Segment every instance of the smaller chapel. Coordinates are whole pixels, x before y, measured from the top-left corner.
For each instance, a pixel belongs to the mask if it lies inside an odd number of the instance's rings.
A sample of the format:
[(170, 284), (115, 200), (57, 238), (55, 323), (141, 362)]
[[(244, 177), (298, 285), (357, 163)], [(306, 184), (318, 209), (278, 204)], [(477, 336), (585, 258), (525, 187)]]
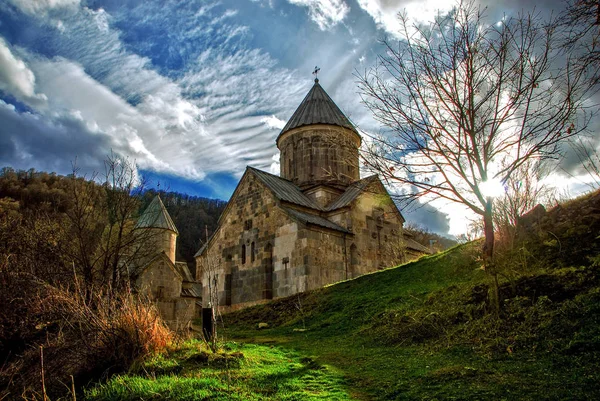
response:
[(218, 306), (223, 312), (314, 289), (401, 263), (430, 252), (427, 248), (404, 235), (403, 226), (405, 220), (378, 177), (374, 175), (361, 179), (359, 171), (359, 151), (361, 136), (315, 78), (314, 84), (276, 139), (277, 146), (280, 151), (280, 177), (248, 166), (233, 193), (213, 235), (196, 254), (197, 280), (202, 283), (203, 308)]
[(177, 329), (189, 327), (193, 319), (197, 318), (201, 307), (201, 290), (189, 270), (186, 262), (176, 261), (176, 246), (179, 233), (174, 223), (159, 196), (157, 195), (138, 219), (135, 229), (144, 231), (144, 249), (133, 270), (135, 281), (135, 287), (138, 293), (146, 297), (155, 304), (163, 320), (173, 329)]

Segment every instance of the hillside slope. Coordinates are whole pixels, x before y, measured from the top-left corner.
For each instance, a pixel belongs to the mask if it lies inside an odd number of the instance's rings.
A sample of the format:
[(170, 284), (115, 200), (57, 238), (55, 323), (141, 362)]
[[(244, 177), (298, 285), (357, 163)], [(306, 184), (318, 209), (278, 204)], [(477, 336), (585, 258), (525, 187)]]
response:
[[(600, 265), (598, 233), (600, 195), (596, 193), (554, 208), (523, 229), (512, 251), (503, 255), (503, 280), (501, 284), (502, 311), (497, 318), (490, 312), (487, 277), (477, 260), (479, 244), (472, 243), (396, 268), (368, 275), (319, 290), (226, 315), (222, 332), (226, 337), (245, 342), (269, 343), (294, 349), (343, 372), (351, 392), (359, 399), (536, 399), (600, 399)], [(258, 323), (268, 323), (269, 329), (257, 330)]]

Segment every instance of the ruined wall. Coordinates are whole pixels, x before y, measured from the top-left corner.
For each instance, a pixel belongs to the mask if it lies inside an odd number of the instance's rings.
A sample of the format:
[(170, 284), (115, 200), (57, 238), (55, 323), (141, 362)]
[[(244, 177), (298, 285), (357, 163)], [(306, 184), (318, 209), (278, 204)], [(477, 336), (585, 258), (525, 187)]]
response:
[(345, 128), (326, 125), (312, 125), (307, 127), (301, 127), (287, 132), (278, 139), (277, 145), (281, 152), (280, 163), (281, 177), (291, 180), (302, 188), (305, 188), (319, 184), (337, 185), (341, 187), (359, 179), (358, 149), (360, 145), (360, 137), (354, 132)]

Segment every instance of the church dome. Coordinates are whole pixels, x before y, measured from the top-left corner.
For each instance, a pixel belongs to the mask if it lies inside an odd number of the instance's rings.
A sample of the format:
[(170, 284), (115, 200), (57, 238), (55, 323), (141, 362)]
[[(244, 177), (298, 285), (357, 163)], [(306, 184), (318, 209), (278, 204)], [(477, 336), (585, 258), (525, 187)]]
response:
[(285, 133), (295, 128), (316, 124), (324, 124), (337, 126), (347, 128), (357, 133), (356, 129), (348, 119), (320, 85), (318, 79), (315, 79), (315, 83), (280, 133), (278, 139)]
[(321, 86), (316, 78), (315, 83), (284, 127), (278, 137), (276, 142), (280, 152), (280, 176), (293, 182), (303, 190), (323, 185), (342, 190), (353, 182), (359, 179), (358, 150), (361, 142), (361, 138), (356, 129)]

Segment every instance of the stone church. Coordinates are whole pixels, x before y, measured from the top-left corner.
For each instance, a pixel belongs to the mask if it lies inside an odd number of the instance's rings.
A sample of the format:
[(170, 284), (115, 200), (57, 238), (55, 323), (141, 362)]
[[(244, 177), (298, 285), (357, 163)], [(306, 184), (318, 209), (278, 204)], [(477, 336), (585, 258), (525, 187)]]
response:
[(315, 79), (315, 83), (276, 139), (280, 155), (280, 177), (248, 166), (219, 221), (218, 229), (196, 255), (197, 280), (202, 282), (203, 308), (218, 305), (222, 311), (232, 310), (305, 291), (402, 263), (408, 258), (429, 253), (428, 249), (403, 235), (403, 216), (376, 175), (360, 179), (358, 150), (362, 139), (356, 129)]
[(135, 229), (144, 231), (144, 237), (143, 251), (133, 267), (135, 279), (135, 287), (138, 293), (150, 299), (157, 307), (164, 321), (173, 329), (178, 329), (190, 326), (192, 320), (198, 317), (201, 309), (201, 290), (189, 270), (186, 262), (181, 262), (175, 260), (178, 231), (159, 196), (157, 195), (138, 219)]

